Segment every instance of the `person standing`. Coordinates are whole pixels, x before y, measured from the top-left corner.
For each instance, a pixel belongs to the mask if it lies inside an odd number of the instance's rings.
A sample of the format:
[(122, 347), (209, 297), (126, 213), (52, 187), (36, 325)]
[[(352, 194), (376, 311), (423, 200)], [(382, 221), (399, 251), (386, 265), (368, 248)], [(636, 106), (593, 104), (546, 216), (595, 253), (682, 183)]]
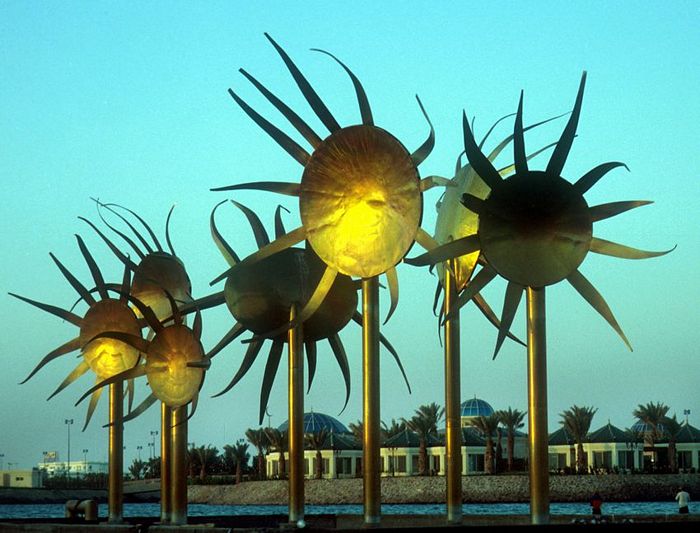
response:
[(602, 513), (602, 499), (597, 490), (591, 498), (590, 503), (591, 507), (592, 515), (596, 516), (600, 516)]
[(683, 487), (679, 487), (679, 492), (675, 495), (675, 499), (678, 501), (679, 511), (680, 514), (689, 514), (689, 508), (688, 506), (690, 498), (689, 494)]

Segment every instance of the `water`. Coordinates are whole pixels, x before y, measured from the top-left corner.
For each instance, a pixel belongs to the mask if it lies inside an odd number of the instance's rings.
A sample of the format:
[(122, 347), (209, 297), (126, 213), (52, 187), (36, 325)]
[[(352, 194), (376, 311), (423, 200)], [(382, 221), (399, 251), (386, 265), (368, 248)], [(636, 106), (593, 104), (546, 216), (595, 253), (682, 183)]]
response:
[[(288, 509), (286, 505), (222, 505), (188, 504), (188, 516), (285, 515)], [(611, 502), (603, 504), (603, 515), (656, 515), (663, 516), (677, 513), (677, 505), (675, 501), (661, 502)], [(14, 504), (12, 505), (0, 505), (0, 518), (63, 518), (65, 504)], [(529, 515), (529, 503), (506, 503), (484, 504), (463, 504), (463, 515)], [(384, 515), (401, 514), (441, 515), (446, 513), (445, 504), (383, 504), (381, 508)], [(363, 507), (359, 505), (307, 505), (304, 512), (309, 515), (326, 514), (363, 514)], [(160, 517), (160, 505), (156, 503), (126, 503), (124, 507), (124, 517)], [(590, 506), (586, 503), (551, 503), (550, 510), (551, 515), (583, 515), (590, 516)], [(107, 504), (99, 504), (99, 516), (106, 519), (108, 513)], [(700, 502), (690, 502), (690, 513), (700, 513)]]

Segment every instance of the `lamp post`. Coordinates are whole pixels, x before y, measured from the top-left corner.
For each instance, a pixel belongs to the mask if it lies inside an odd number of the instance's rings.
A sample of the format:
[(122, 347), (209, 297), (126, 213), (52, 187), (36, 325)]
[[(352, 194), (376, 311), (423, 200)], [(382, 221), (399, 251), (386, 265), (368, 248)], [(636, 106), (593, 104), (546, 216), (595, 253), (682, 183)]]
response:
[(3, 470), (4, 463), (4, 459), (5, 455), (4, 453), (0, 453), (0, 470)]
[(142, 447), (143, 446), (139, 445), (135, 448), (137, 449), (138, 459), (140, 463), (141, 460), (141, 453)]
[(82, 451), (84, 458), (83, 464), (84, 474), (87, 474), (88, 469), (87, 460), (87, 454), (89, 450), (87, 449), (83, 449)]
[(155, 452), (155, 440), (159, 433), (156, 429), (155, 431), (150, 431), (150, 434), (152, 438), (152, 444), (153, 454), (153, 458), (155, 458), (156, 457)]
[(67, 480), (70, 481), (70, 428), (74, 421), (73, 419), (65, 419), (64, 422), (67, 427), (67, 436), (68, 434), (67, 443)]
[(154, 448), (154, 443), (152, 442), (148, 442), (147, 445), (149, 449), (149, 459), (153, 459), (155, 457)]

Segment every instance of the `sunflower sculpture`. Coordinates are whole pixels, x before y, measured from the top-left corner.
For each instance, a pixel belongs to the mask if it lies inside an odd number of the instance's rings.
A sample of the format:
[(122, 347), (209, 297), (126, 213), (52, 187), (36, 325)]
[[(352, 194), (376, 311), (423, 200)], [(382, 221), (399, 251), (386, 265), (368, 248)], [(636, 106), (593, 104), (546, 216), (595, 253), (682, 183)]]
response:
[[(206, 355), (213, 357), (246, 331), (254, 333), (239, 369), (230, 382), (217, 396), (223, 395), (235, 386), (247, 373), (257, 358), (266, 340), (271, 340), (261, 391), (259, 419), (262, 424), (271, 389), (281, 360), (284, 345), (289, 339), (284, 331), (271, 337), (268, 332), (277, 330), (288, 323), (292, 306), (305, 302), (323, 274), (324, 265), (310, 247), (302, 248), (290, 247), (253, 264), (245, 264), (228, 272), (224, 290), (193, 302), (185, 307), (185, 311), (192, 308), (202, 309), (225, 304), (237, 322)], [(308, 390), (314, 380), (317, 358), (317, 342), (327, 339), (343, 376), (346, 388), (344, 409), (349, 399), (350, 389), (350, 371), (345, 349), (338, 333), (351, 319), (360, 324), (363, 318), (357, 311), (357, 285), (347, 276), (340, 274), (335, 279), (325, 298), (314, 314), (303, 323), (303, 334), (307, 363), (309, 371)], [(233, 267), (241, 262), (238, 255), (222, 235), (216, 223), (215, 213), (225, 201), (218, 204), (212, 211), (210, 218), (212, 238), (229, 265)], [(258, 216), (251, 210), (238, 202), (232, 201), (244, 214), (249, 222), (259, 248), (267, 246), (270, 242), (269, 236)], [(283, 239), (286, 234), (279, 206), (275, 214), (275, 239)], [(389, 342), (382, 336), (381, 341), (395, 359), (410, 391), (405, 373), (397, 354)]]
[(161, 321), (152, 309), (131, 295), (127, 298), (137, 308), (154, 334), (150, 341), (139, 336), (116, 330), (99, 332), (91, 341), (105, 339), (118, 341), (128, 345), (144, 355), (144, 361), (97, 384), (79, 399), (78, 404), (89, 395), (98, 391), (103, 387), (124, 380), (146, 376), (151, 390), (151, 395), (173, 409), (191, 404), (190, 417), (195, 413), (199, 394), (204, 381), (205, 372), (210, 366), (209, 358), (205, 355), (201, 342), (202, 325), (201, 314), (196, 313), (192, 328), (184, 324), (184, 320), (173, 297), (165, 291), (166, 299), (171, 303), (171, 314), (166, 321)]
[[(160, 321), (171, 316), (171, 305), (169, 299), (164, 296), (166, 291), (180, 306), (192, 301), (190, 280), (183, 263), (174, 251), (170, 237), (169, 225), (174, 206), (170, 210), (167, 216), (165, 233), (167, 246), (169, 251), (165, 251), (154, 232), (144, 219), (131, 210), (113, 203), (102, 203), (97, 200), (98, 212), (104, 224), (124, 241), (133, 251), (139, 259), (138, 263), (133, 261), (91, 221), (83, 217), (78, 217), (91, 226), (107, 245), (114, 254), (134, 275), (130, 294), (143, 304), (151, 308)], [(122, 221), (130, 230), (131, 236), (121, 231), (107, 221), (101, 210), (107, 210)], [(151, 244), (135, 226), (135, 222), (143, 226), (152, 241)], [(130, 214), (136, 221), (130, 221), (123, 213)]]
[[(347, 72), (354, 86), (362, 120), (362, 124), (341, 127), (308, 81), (287, 54), (269, 35), (265, 34), (282, 59), (309, 105), (331, 134), (323, 139), (296, 113), (245, 70), (240, 71), (280, 112), (313, 148), (311, 153), (255, 111), (230, 88), (229, 93), (246, 114), (265, 131), (304, 168), (300, 183), (257, 182), (232, 185), (213, 189), (217, 191), (248, 189), (265, 190), (298, 197), (302, 225), (253, 254), (231, 269), (239, 268), (285, 249), (305, 239), (326, 267), (317, 287), (296, 319), (297, 323), (306, 321), (320, 305), (339, 274), (364, 279), (386, 274), (391, 296), (391, 304), (386, 320), (392, 315), (398, 300), (398, 281), (395, 268), (416, 241), (428, 249), (435, 245), (429, 234), (420, 228), (423, 209), (422, 192), (436, 185), (446, 184), (447, 180), (432, 177), (421, 180), (417, 167), (430, 153), (434, 144), (434, 131), (420, 101), (419, 105), (430, 126), (429, 138), (412, 154), (391, 133), (374, 125), (372, 111), (361, 83), (349, 68), (328, 52), (318, 51), (330, 56)], [(273, 333), (289, 329), (289, 323)], [(223, 279), (229, 272), (221, 275), (216, 281)]]
[(501, 345), (509, 329), (525, 288), (541, 288), (566, 279), (579, 293), (614, 329), (631, 350), (630, 344), (602, 296), (578, 269), (589, 251), (626, 259), (641, 259), (663, 255), (672, 250), (657, 252), (639, 250), (592, 236), (592, 224), (652, 202), (646, 201), (623, 201), (589, 207), (583, 195), (609, 171), (618, 167), (626, 167), (623, 163), (613, 162), (598, 165), (572, 184), (560, 176), (574, 139), (581, 108), (586, 76), (584, 71), (571, 116), (555, 148), (545, 171), (529, 170), (524, 144), (522, 108), (522, 94), (517, 112), (513, 137), (515, 172), (505, 180), (476, 143), (465, 113), (463, 119), (465, 149), (470, 165), (488, 188), (475, 193), (469, 192), (462, 195), (461, 202), (479, 223), (476, 231), (406, 261), (417, 266), (437, 263), (457, 257), (481, 255), (485, 261), (484, 266), (460, 295), (458, 303), (459, 308), (471, 299), (499, 274), (508, 280), (496, 352)]
[[(50, 252), (50, 256), (68, 282), (76, 291), (80, 297), (79, 301), (87, 305), (88, 309), (82, 317), (71, 310), (64, 309), (11, 293), (10, 295), (58, 317), (78, 327), (80, 331), (78, 335), (55, 349), (45, 356), (22, 383), (26, 383), (30, 379), (42, 368), (51, 361), (80, 349), (82, 355), (82, 360), (47, 399), (50, 399), (91, 369), (95, 375), (97, 382), (110, 378), (134, 366), (139, 358), (139, 350), (117, 339), (95, 338), (99, 333), (107, 330), (116, 331), (136, 337), (141, 336), (141, 326), (135, 312), (128, 306), (128, 299), (130, 283), (130, 271), (125, 267), (122, 285), (107, 284), (98, 266), (82, 238), (76, 234), (77, 241), (82, 255), (91, 273), (95, 287), (90, 289), (82, 283)], [(87, 426), (100, 399), (101, 389), (93, 391), (87, 412), (83, 431)], [(128, 379), (129, 406), (133, 398), (133, 381)], [(117, 298), (110, 297), (109, 291), (116, 289), (122, 294)]]

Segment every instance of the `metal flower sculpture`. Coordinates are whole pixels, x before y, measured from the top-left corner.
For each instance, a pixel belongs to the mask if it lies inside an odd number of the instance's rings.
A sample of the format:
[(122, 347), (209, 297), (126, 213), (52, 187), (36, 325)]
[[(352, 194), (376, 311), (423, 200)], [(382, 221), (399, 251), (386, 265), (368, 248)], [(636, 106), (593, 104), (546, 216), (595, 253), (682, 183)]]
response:
[[(244, 265), (234, 270), (227, 276), (224, 290), (193, 302), (184, 309), (195, 308), (204, 309), (225, 303), (237, 322), (207, 355), (213, 357), (246, 331), (254, 333), (239, 369), (230, 382), (217, 396), (223, 395), (235, 386), (251, 368), (267, 339), (272, 341), (261, 389), (259, 419), (262, 423), (272, 385), (280, 363), (284, 345), (288, 340), (285, 332), (269, 337), (268, 332), (277, 330), (289, 321), (291, 307), (305, 303), (323, 274), (324, 265), (311, 248), (292, 247), (267, 257), (252, 265)], [(338, 333), (352, 320), (361, 324), (362, 316), (357, 311), (357, 285), (347, 276), (340, 274), (335, 279), (326, 297), (314, 314), (303, 323), (303, 333), (306, 357), (309, 370), (308, 385), (309, 390), (314, 378), (317, 359), (317, 341), (327, 339), (343, 376), (346, 388), (344, 409), (349, 399), (350, 389), (350, 371), (345, 349)], [(242, 261), (220, 232), (215, 221), (215, 212), (225, 201), (218, 204), (211, 213), (210, 224), (213, 240), (231, 268)], [(271, 240), (258, 216), (251, 210), (238, 202), (232, 201), (245, 215), (250, 225), (259, 248), (267, 246)], [(279, 206), (275, 215), (275, 239), (282, 239), (286, 234)], [(396, 352), (383, 336), (381, 341), (394, 357), (408, 387), (406, 375)]]
[(415, 265), (432, 264), (456, 257), (478, 253), (482, 254), (487, 263), (460, 297), (458, 304), (462, 306), (499, 274), (508, 281), (498, 343), (499, 347), (509, 329), (525, 287), (541, 288), (566, 279), (597, 312), (601, 314), (631, 349), (630, 344), (603, 298), (578, 269), (589, 251), (627, 259), (642, 259), (663, 255), (671, 251), (643, 251), (592, 236), (593, 223), (615, 216), (631, 209), (652, 203), (648, 201), (623, 201), (589, 207), (583, 195), (609, 171), (625, 164), (617, 162), (604, 163), (594, 168), (572, 184), (560, 176), (574, 138), (580, 113), (586, 76), (585, 72), (582, 77), (573, 112), (552, 155), (545, 171), (529, 170), (524, 145), (522, 119), (522, 93), (517, 113), (514, 134), (515, 173), (504, 180), (477, 144), (464, 114), (463, 121), (466, 154), (471, 165), (490, 190), (484, 199), (473, 193), (463, 194), (461, 201), (467, 209), (478, 216), (477, 231), (408, 261)]
[(374, 124), (372, 112), (360, 81), (342, 62), (327, 52), (317, 50), (332, 57), (350, 76), (355, 89), (363, 124), (341, 127), (310, 84), (284, 50), (266, 34), (284, 62), (308, 103), (331, 134), (323, 139), (298, 115), (245, 70), (239, 70), (282, 114), (313, 148), (311, 155), (287, 135), (255, 111), (230, 88), (229, 93), (242, 109), (304, 168), (300, 183), (256, 182), (233, 185), (212, 189), (218, 191), (249, 189), (265, 190), (298, 197), (302, 225), (247, 258), (234, 268), (257, 261), (306, 239), (313, 250), (327, 266), (316, 289), (296, 321), (305, 321), (319, 306), (339, 273), (366, 279), (386, 273), (391, 295), (391, 305), (386, 320), (392, 315), (398, 299), (398, 282), (395, 268), (416, 241), (427, 247), (432, 247), (432, 239), (420, 226), (423, 209), (422, 191), (444, 181), (432, 178), (420, 179), (417, 167), (431, 151), (434, 144), (434, 131), (419, 99), (419, 105), (430, 126), (429, 138), (412, 154), (390, 133)]
[(549, 504), (547, 440), (547, 404), (545, 310), (545, 287), (566, 279), (579, 293), (616, 331), (631, 350), (630, 344), (602, 296), (578, 269), (589, 251), (629, 259), (639, 259), (663, 255), (669, 251), (651, 252), (639, 250), (594, 237), (592, 233), (592, 224), (651, 202), (645, 201), (616, 202), (589, 207), (583, 195), (609, 171), (624, 164), (615, 162), (598, 165), (573, 183), (566, 181), (561, 174), (574, 139), (581, 109), (586, 77), (583, 73), (573, 111), (544, 172), (528, 169), (523, 133), (522, 92), (517, 112), (513, 137), (515, 173), (504, 180), (476, 143), (465, 114), (463, 118), (465, 149), (469, 162), (490, 190), (485, 199), (466, 192), (461, 199), (466, 208), (478, 215), (478, 228), (476, 233), (451, 242), (409, 261), (417, 265), (435, 263), (478, 252), (483, 255), (486, 264), (461, 294), (455, 308), (462, 306), (499, 274), (508, 281), (496, 348), (497, 352), (510, 328), (523, 293), (527, 291), (528, 357), (528, 403), (530, 458), (531, 519), (533, 523), (546, 523), (549, 519)]
[[(141, 336), (141, 326), (137, 317), (127, 302), (130, 283), (130, 271), (125, 268), (122, 284), (118, 286), (106, 284), (98, 266), (81, 237), (76, 235), (78, 245), (92, 276), (96, 287), (89, 289), (85, 286), (50, 252), (50, 256), (66, 279), (79, 295), (81, 301), (88, 305), (88, 309), (82, 317), (70, 310), (60, 308), (11, 293), (15, 297), (67, 321), (79, 328), (79, 335), (55, 349), (45, 356), (22, 383), (26, 382), (48, 363), (62, 356), (78, 350), (82, 352), (82, 360), (49, 397), (50, 399), (89, 370), (93, 371), (98, 382), (118, 374), (136, 364), (139, 357), (139, 350), (116, 339), (92, 339), (101, 332), (108, 330), (118, 331), (135, 336)], [(87, 427), (100, 398), (101, 388), (93, 393), (88, 409), (83, 430)], [(111, 298), (108, 290), (116, 288), (123, 294), (118, 298)], [(129, 381), (129, 395), (133, 398), (133, 381)]]
[[(169, 252), (165, 251), (151, 228), (144, 219), (130, 209), (111, 203), (101, 203), (96, 200), (98, 211), (104, 223), (126, 243), (135, 253), (139, 259), (138, 264), (133, 261), (123, 252), (91, 221), (83, 217), (78, 217), (89, 224), (108, 246), (115, 255), (134, 275), (130, 294), (145, 305), (151, 308), (160, 321), (171, 315), (171, 304), (165, 296), (165, 290), (180, 306), (192, 301), (190, 280), (183, 263), (177, 256), (171, 243), (169, 225), (174, 206), (170, 209), (166, 221), (166, 241)], [(130, 230), (134, 238), (119, 230), (108, 222), (102, 214), (102, 207), (119, 218)], [(120, 213), (119, 210), (129, 213), (143, 226), (153, 242), (149, 243), (130, 220)], [(141, 248), (133, 239), (141, 243)]]
[(99, 383), (80, 398), (79, 403), (85, 398), (107, 385), (123, 380), (146, 376), (150, 387), (152, 396), (173, 409), (181, 407), (191, 403), (191, 415), (196, 409), (199, 393), (203, 384), (206, 369), (210, 366), (209, 358), (205, 356), (201, 342), (202, 322), (200, 313), (196, 314), (192, 329), (186, 326), (173, 297), (166, 292), (166, 298), (171, 304), (171, 313), (165, 322), (158, 319), (153, 310), (132, 296), (127, 297), (140, 312), (154, 333), (150, 341), (139, 336), (120, 331), (102, 331), (90, 341), (105, 340), (115, 340), (133, 347), (137, 351), (144, 354), (144, 361)]

